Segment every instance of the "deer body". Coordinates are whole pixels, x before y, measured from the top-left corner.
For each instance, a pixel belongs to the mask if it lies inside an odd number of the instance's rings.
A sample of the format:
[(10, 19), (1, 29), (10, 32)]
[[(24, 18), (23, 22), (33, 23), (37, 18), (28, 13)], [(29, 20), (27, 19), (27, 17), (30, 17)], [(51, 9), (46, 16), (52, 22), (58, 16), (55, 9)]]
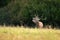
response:
[(39, 21), (38, 23), (38, 27), (41, 28), (43, 28), (43, 23)]

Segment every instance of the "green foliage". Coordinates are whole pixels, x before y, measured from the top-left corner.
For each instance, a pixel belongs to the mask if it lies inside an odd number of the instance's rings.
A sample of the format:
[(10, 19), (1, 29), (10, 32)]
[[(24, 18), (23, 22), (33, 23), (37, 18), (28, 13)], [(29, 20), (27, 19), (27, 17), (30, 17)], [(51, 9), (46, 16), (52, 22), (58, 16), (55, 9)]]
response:
[(3, 7), (7, 5), (11, 0), (0, 0), (0, 7)]
[[(49, 24), (53, 25), (53, 26), (58, 24), (59, 26), (60, 20), (60, 13), (59, 15), (60, 11), (60, 1), (58, 0), (8, 0), (10, 1), (5, 0), (7, 1), (2, 1), (2, 5), (4, 2), (8, 3), (8, 5), (4, 7), (0, 6), (1, 7), (3, 8), (0, 8), (0, 24), (6, 23), (7, 24), (15, 24), (13, 25), (22, 24), (31, 25), (32, 26), (33, 25), (32, 21), (32, 17), (33, 18), (35, 14), (38, 15), (41, 20), (44, 24)], [(1, 4), (0, 3), (0, 5), (1, 5)], [(4, 5), (5, 5), (5, 4), (4, 3)]]

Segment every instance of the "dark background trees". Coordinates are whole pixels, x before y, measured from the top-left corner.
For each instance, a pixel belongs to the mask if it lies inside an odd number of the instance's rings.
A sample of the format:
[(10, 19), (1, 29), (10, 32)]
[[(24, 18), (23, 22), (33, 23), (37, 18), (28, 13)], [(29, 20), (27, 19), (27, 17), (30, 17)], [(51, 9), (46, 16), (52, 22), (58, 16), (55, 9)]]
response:
[(34, 15), (38, 15), (41, 20), (44, 24), (45, 25), (49, 24), (50, 25), (56, 26), (60, 26), (59, 23), (60, 25), (60, 1), (58, 0), (1, 0), (0, 3), (0, 25), (3, 25), (5, 23), (7, 25), (19, 25), (24, 24), (30, 26), (34, 26), (34, 22), (33, 24), (32, 19), (34, 16)]

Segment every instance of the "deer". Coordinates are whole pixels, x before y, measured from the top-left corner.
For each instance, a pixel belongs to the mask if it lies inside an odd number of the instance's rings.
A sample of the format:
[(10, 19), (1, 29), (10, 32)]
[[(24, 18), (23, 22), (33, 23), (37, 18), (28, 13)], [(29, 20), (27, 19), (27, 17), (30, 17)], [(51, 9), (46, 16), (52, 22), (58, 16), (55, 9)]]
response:
[(32, 21), (35, 23), (38, 28), (43, 28), (43, 22), (39, 21), (40, 19), (39, 20), (38, 16), (35, 16)]

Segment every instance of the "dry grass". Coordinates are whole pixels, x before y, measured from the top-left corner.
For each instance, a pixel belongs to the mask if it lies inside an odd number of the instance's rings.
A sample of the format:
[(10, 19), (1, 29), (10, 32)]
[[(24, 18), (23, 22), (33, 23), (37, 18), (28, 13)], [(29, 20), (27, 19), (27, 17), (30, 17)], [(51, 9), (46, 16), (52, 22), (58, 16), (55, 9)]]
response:
[(60, 40), (60, 30), (52, 29), (41, 29), (33, 28), (35, 29), (31, 28), (26, 28), (14, 27), (1, 27), (0, 25), (0, 40)]

